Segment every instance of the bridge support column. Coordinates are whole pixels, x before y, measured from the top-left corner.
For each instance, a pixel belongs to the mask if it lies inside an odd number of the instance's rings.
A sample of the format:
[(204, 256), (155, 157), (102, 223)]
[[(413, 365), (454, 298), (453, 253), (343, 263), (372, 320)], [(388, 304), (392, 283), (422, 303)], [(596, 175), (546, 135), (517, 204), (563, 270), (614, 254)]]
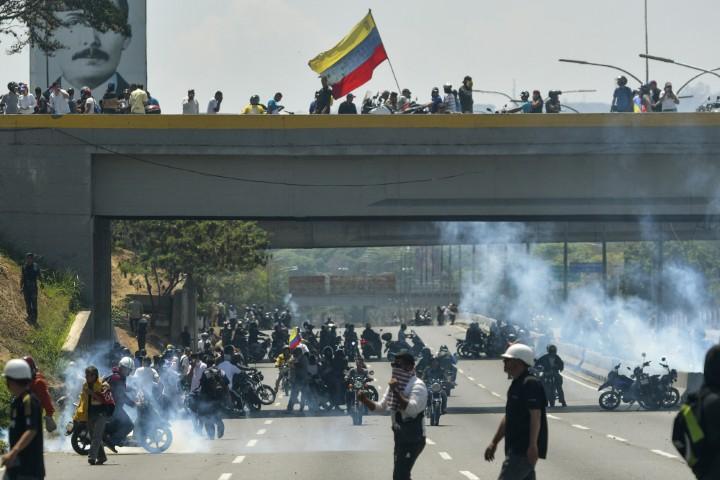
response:
[(604, 292), (607, 296), (608, 291), (608, 287), (607, 283), (608, 275), (607, 252), (607, 244), (605, 236), (605, 232), (603, 230), (602, 241), (602, 266), (603, 286)]
[(566, 233), (566, 238), (563, 244), (563, 300), (567, 302), (568, 296), (568, 250), (567, 231)]
[(93, 303), (93, 325), (94, 337), (96, 341), (110, 341), (112, 337), (111, 298), (111, 251), (112, 247), (111, 236), (111, 222), (108, 218), (96, 217), (93, 220), (93, 283), (92, 287)]

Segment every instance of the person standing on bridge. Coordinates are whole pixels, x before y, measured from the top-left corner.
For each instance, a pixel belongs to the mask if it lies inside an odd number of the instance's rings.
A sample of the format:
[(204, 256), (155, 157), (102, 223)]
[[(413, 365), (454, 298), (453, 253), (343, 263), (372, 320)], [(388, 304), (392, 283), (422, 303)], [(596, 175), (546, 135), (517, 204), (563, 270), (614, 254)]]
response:
[(182, 105), (183, 111), (183, 115), (195, 115), (199, 114), (199, 103), (195, 97), (195, 93), (194, 89), (190, 89), (187, 93), (187, 97), (183, 99)]
[(424, 414), (427, 403), (427, 388), (424, 382), (416, 376), (414, 356), (407, 352), (401, 352), (394, 358), (392, 376), (387, 390), (381, 402), (377, 403), (361, 393), (359, 399), (370, 411), (390, 411), (394, 438), (394, 463), (393, 480), (411, 480), (411, 471), (417, 459), (425, 448), (426, 440)]
[(509, 347), (503, 355), (504, 371), (512, 377), (513, 381), (507, 394), (506, 412), (491, 443), (486, 450), (484, 456), (487, 461), (494, 460), (496, 450), (500, 441), (504, 438), (506, 457), (498, 480), (535, 480), (535, 466), (539, 458), (546, 458), (548, 443), (548, 430), (545, 407), (547, 402), (541, 381), (529, 373), (529, 367), (534, 364), (534, 354), (531, 348), (523, 344), (515, 343)]
[(36, 324), (38, 317), (38, 306), (37, 302), (38, 290), (38, 282), (41, 277), (40, 268), (34, 260), (34, 253), (27, 253), (25, 263), (22, 268), (21, 275), (20, 288), (23, 294), (26, 305), (27, 319), (32, 324)]

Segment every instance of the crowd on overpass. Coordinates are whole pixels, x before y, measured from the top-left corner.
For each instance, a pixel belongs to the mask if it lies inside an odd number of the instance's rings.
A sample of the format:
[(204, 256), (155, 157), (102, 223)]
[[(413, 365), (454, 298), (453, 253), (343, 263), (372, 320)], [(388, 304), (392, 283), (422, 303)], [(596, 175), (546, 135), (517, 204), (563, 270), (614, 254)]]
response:
[[(72, 87), (66, 90), (57, 81), (44, 91), (37, 86), (32, 94), (27, 83), (9, 82), (7, 92), (0, 97), (0, 113), (11, 114), (161, 114), (162, 110), (159, 101), (142, 85), (131, 85), (119, 92), (111, 82), (99, 98), (87, 87), (82, 88), (78, 96)], [(429, 101), (419, 102), (407, 87), (400, 92), (385, 90), (374, 95), (367, 95), (357, 105), (355, 94), (349, 93), (335, 111), (332, 90), (325, 78), (321, 77), (321, 88), (315, 92), (307, 113), (312, 114), (330, 114), (333, 110), (339, 114), (468, 114), (477, 113), (473, 96), (474, 86), (472, 77), (468, 75), (463, 80), (459, 88), (454, 88), (452, 82), (448, 82), (441, 88), (432, 88)], [(611, 112), (645, 113), (654, 112), (676, 112), (680, 101), (670, 82), (666, 82), (662, 91), (654, 80), (633, 90), (627, 86), (627, 77), (621, 76), (616, 79), (617, 85), (612, 97)], [(563, 92), (559, 90), (550, 90), (545, 97), (539, 90), (521, 92), (519, 99), (509, 99), (510, 103), (497, 113), (561, 113), (566, 106), (562, 104), (560, 98)], [(223, 92), (218, 90), (206, 105), (201, 105), (193, 89), (189, 89), (187, 95), (182, 101), (182, 113), (187, 115), (228, 113), (222, 110)], [(240, 113), (251, 115), (306, 113), (287, 111), (281, 103), (283, 99), (283, 92), (277, 92), (263, 104), (260, 95), (254, 94)]]

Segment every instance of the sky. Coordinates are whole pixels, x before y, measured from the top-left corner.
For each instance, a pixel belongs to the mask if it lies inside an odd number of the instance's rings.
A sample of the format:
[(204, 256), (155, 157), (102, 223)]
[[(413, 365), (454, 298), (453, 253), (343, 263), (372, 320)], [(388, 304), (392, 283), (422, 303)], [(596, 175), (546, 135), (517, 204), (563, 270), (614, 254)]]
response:
[[(571, 58), (617, 65), (645, 78), (645, 64), (637, 55), (644, 51), (643, 0), (543, 0), (457, 0), (447, 3), (424, 0), (201, 0), (148, 0), (148, 88), (160, 102), (164, 113), (180, 113), (182, 100), (189, 88), (194, 88), (203, 108), (216, 90), (224, 91), (223, 113), (238, 113), (254, 93), (265, 102), (277, 91), (283, 92), (286, 109), (305, 114), (320, 81), (307, 65), (308, 60), (337, 43), (371, 8), (402, 89), (409, 88), (420, 101), (428, 101), (431, 89), (449, 81), (457, 88), (465, 75), (472, 75), (477, 89), (508, 92), (538, 89), (545, 93), (549, 90), (596, 89), (597, 93), (567, 94), (561, 99), (568, 105), (591, 109), (590, 103), (610, 103), (617, 73), (607, 69), (558, 63), (558, 58)], [(669, 0), (649, 0), (650, 53), (706, 68), (720, 68), (716, 47), (720, 44), (720, 31), (707, 22), (720, 14), (718, 0), (695, 0), (678, 4)], [(0, 85), (29, 79), (28, 52), (7, 56), (8, 38), (0, 38)], [(670, 80), (678, 87), (693, 75), (693, 71), (673, 65), (650, 62), (650, 77), (661, 83)], [(378, 67), (372, 80), (355, 93), (361, 97), (368, 91), (397, 90), (387, 61)], [(720, 92), (720, 78), (707, 76), (695, 88), (696, 97), (681, 104), (684, 110), (693, 108), (710, 93)], [(475, 93), (475, 102), (502, 105), (506, 102), (500, 97)]]

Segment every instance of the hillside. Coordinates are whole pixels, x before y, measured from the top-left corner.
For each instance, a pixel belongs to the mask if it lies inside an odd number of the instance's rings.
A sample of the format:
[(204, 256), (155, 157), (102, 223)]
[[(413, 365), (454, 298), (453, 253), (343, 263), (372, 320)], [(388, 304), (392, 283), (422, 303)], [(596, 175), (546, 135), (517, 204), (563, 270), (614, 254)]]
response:
[[(56, 375), (61, 363), (61, 349), (72, 321), (77, 305), (78, 290), (72, 276), (43, 271), (44, 278), (41, 284), (38, 299), (38, 326), (32, 326), (27, 323), (23, 296), (19, 289), (20, 277), (20, 266), (0, 251), (0, 333), (0, 369), (8, 359), (29, 355), (33, 356), (40, 369), (47, 375), (52, 387), (55, 383)], [(5, 405), (9, 395), (4, 382), (0, 382), (0, 404)], [(6, 412), (4, 408), (0, 412), (0, 428), (7, 426)]]

